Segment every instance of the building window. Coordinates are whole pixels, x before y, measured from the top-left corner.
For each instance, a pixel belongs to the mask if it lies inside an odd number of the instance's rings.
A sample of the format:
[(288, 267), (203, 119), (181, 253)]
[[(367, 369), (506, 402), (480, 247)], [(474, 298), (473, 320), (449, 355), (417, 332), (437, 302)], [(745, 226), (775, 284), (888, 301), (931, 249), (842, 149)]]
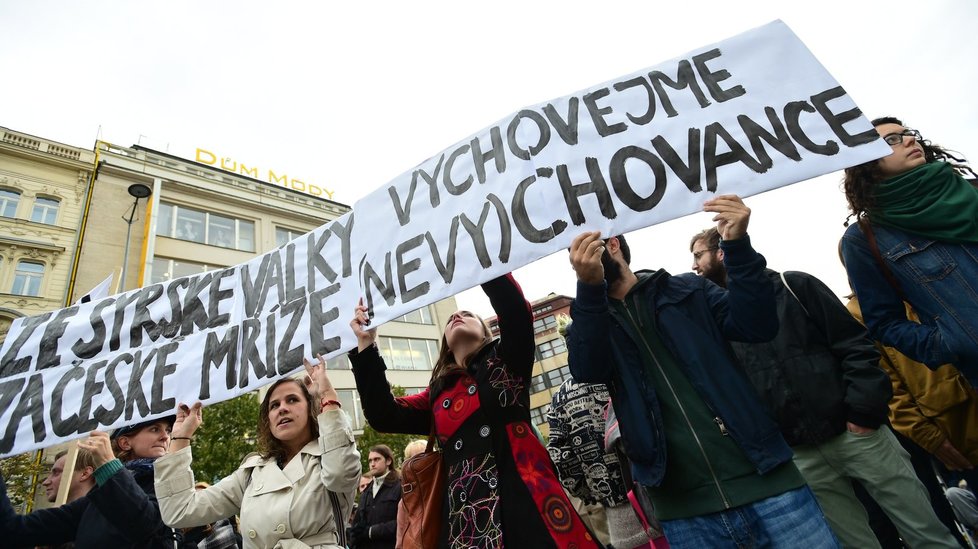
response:
[[(389, 348), (399, 348), (402, 352), (406, 349), (419, 349), (411, 363), (412, 367), (408, 368), (402, 367), (396, 369), (411, 369), (415, 370), (428, 369), (433, 369), (434, 361), (431, 361), (431, 366), (427, 365), (428, 360), (427, 356), (433, 356), (437, 359), (437, 354), (432, 355), (430, 348), (424, 351), (420, 351), (421, 348), (430, 346), (422, 342), (434, 343), (434, 341), (426, 340), (399, 340), (406, 343), (395, 343), (390, 345), (384, 344), (382, 351), (386, 360), (390, 360)], [(347, 354), (343, 353), (326, 360), (327, 370), (351, 370), (352, 366)], [(407, 388), (405, 394), (414, 394), (421, 391), (424, 388)], [(388, 367), (393, 367), (392, 362), (388, 362)], [(395, 339), (395, 338), (381, 338), (379, 339)], [(403, 359), (401, 363), (406, 363)], [(379, 346), (382, 343), (378, 341)], [(413, 367), (416, 365), (420, 367)]]
[(241, 249), (248, 251), (254, 251), (254, 227), (253, 223), (213, 214), (208, 214), (207, 244), (226, 248)]
[(276, 242), (276, 246), (280, 247), (306, 233), (281, 227), (276, 227), (275, 230)]
[(554, 308), (550, 305), (546, 305), (533, 310), (533, 315), (538, 315), (552, 310)]
[(570, 373), (569, 366), (563, 366), (563, 367), (546, 372), (549, 386), (556, 388), (560, 386), (564, 381), (572, 377)]
[(326, 366), (327, 370), (348, 370), (353, 369), (346, 353), (342, 353), (326, 360)]
[(530, 394), (541, 392), (548, 388), (546, 381), (546, 378), (543, 374), (535, 376), (531, 379)]
[(10, 190), (4, 189), (0, 189), (0, 216), (12, 218), (16, 216), (16, 212), (20, 197), (20, 193)]
[(341, 408), (348, 413), (351, 419), (352, 427), (355, 431), (363, 428), (365, 424), (362, 408), (358, 393), (354, 390), (337, 390), (338, 399), (341, 404)]
[(16, 295), (33, 296), (39, 296), (44, 273), (44, 266), (42, 263), (22, 260), (18, 262), (15, 272), (15, 276), (11, 293)]
[(434, 340), (420, 339), (396, 338), (383, 336), (378, 338), (377, 342), (380, 352), (385, 359), (388, 368), (400, 370), (432, 370), (438, 355), (438, 343)]
[(161, 202), (158, 214), (157, 231), (158, 235), (187, 241), (250, 252), (255, 252), (255, 228), (253, 222), (229, 217), (168, 203)]
[(531, 379), (530, 394), (537, 393), (552, 388), (557, 388), (566, 380), (572, 378), (569, 368), (569, 366), (565, 366), (545, 372), (532, 378)]
[(434, 323), (429, 306), (425, 306), (400, 317), (393, 319), (394, 321), (419, 324), (433, 325)]
[(563, 338), (558, 337), (537, 345), (537, 349), (539, 354), (539, 358), (542, 359), (548, 358), (558, 354), (566, 352), (566, 347)]
[(153, 261), (153, 267), (151, 283), (161, 283), (173, 279), (196, 275), (211, 270), (219, 268), (219, 266), (159, 257), (155, 257)]
[(547, 423), (547, 414), (549, 413), (550, 407), (549, 403), (542, 406), (530, 410), (530, 417), (531, 423), (535, 426), (541, 425)]
[(194, 242), (205, 243), (205, 223), (206, 213), (192, 209), (174, 206), (173, 209), (175, 215), (173, 231), (166, 236), (173, 236), (176, 238)]
[(557, 323), (555, 315), (548, 315), (548, 316), (535, 320), (533, 324), (535, 334), (538, 334), (556, 327)]
[(60, 203), (58, 200), (44, 197), (36, 197), (34, 203), (31, 217), (31, 221), (41, 223), (52, 225), (56, 223), (58, 211)]

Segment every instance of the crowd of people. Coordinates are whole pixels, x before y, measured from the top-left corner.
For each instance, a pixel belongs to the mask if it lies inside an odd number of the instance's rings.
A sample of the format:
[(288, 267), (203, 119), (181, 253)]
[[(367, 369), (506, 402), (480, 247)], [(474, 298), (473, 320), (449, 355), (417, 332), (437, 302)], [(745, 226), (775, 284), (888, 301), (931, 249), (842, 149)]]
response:
[[(531, 425), (529, 395), (535, 349), (532, 310), (511, 274), (482, 284), (499, 321), (499, 338), (477, 314), (460, 310), (448, 318), (428, 387), (416, 395), (394, 396), (367, 308), (360, 302), (350, 323), (358, 342), (349, 355), (365, 416), (374, 430), (432, 437), (443, 456), (445, 487), (439, 546), (456, 548), (543, 547), (789, 547), (969, 547), (977, 524), (978, 448), (978, 189), (967, 163), (892, 117), (872, 121), (893, 154), (845, 171), (844, 187), (852, 215), (838, 248), (853, 291), (846, 304), (809, 273), (771, 270), (747, 235), (751, 211), (737, 195), (718, 195), (703, 204), (717, 225), (691, 236), (692, 273), (633, 269), (626, 236), (581, 232), (568, 250), (578, 287), (565, 333), (571, 378), (553, 395), (548, 442)], [(0, 539), (9, 547), (337, 548), (373, 549), (405, 547), (401, 480), (392, 448), (378, 444), (367, 451), (368, 471), (362, 471), (351, 425), (321, 359), (306, 362), (303, 379), (284, 378), (269, 386), (261, 403), (257, 429), (258, 449), (215, 485), (194, 481), (191, 441), (204, 418), (200, 404), (180, 403), (174, 416), (91, 435), (80, 442), (69, 473), (60, 454), (43, 486), (52, 504), (62, 484), (68, 487), (64, 505), (18, 516), (0, 487)], [(404, 459), (431, 446), (419, 439), (406, 447)]]
[[(846, 170), (844, 185), (853, 218), (839, 246), (853, 291), (847, 308), (821, 281), (807, 273), (770, 271), (745, 234), (751, 211), (735, 196), (722, 196), (705, 203), (718, 225), (691, 237), (694, 272), (675, 276), (663, 271), (632, 271), (626, 238), (584, 233), (574, 241), (569, 256), (579, 281), (567, 338), (571, 372), (576, 382), (607, 385), (630, 467), (649, 498), (672, 547), (891, 547), (970, 547), (974, 493), (966, 488), (927, 489), (942, 479), (973, 476), (978, 447), (974, 360), (978, 345), (978, 191), (968, 165), (892, 117), (872, 121), (893, 154)], [(945, 469), (937, 478), (927, 455), (921, 468), (910, 461), (913, 446), (923, 447)], [(898, 533), (889, 539), (883, 521)]]

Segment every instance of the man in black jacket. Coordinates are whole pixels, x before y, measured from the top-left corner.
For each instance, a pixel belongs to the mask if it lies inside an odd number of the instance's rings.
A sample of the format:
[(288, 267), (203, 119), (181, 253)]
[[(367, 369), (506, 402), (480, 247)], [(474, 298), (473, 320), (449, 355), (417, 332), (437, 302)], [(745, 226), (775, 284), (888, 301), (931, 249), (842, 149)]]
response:
[[(774, 283), (780, 329), (776, 339), (766, 343), (730, 343), (758, 393), (773, 413), (783, 435), (795, 452), (794, 461), (814, 492), (832, 528), (846, 547), (870, 548), (880, 546), (868, 523), (866, 512), (852, 491), (851, 478), (861, 482), (894, 522), (904, 540), (912, 547), (957, 547), (956, 542), (934, 514), (926, 492), (915, 475), (907, 455), (885, 424), (892, 391), (888, 377), (879, 366), (880, 356), (863, 328), (820, 280), (803, 272), (780, 273), (767, 269), (766, 273)], [(726, 274), (716, 229), (707, 229), (692, 238), (689, 248), (694, 257), (693, 271), (722, 286), (726, 286)]]
[(395, 545), (397, 526), (397, 509), (401, 496), (401, 486), (398, 472), (394, 467), (392, 450), (386, 445), (378, 445), (371, 448), (368, 455), (368, 462), (373, 479), (370, 485), (361, 493), (358, 509), (352, 526), (349, 531), (350, 545), (356, 549), (393, 549)]

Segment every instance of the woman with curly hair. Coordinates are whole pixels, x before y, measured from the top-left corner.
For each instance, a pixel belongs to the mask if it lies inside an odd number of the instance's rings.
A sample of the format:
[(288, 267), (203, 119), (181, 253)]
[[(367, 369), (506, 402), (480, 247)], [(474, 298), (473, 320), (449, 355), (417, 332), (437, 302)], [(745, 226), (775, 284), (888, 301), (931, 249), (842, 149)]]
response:
[[(976, 176), (965, 161), (923, 138), (918, 131), (905, 127), (899, 119), (887, 117), (874, 120), (873, 125), (893, 151), (889, 156), (845, 170), (844, 187), (851, 213), (857, 222), (849, 225), (841, 241), (841, 250), (851, 285), (858, 297), (869, 333), (875, 339), (932, 368), (948, 363), (954, 364), (974, 383), (978, 376), (978, 188), (961, 175)], [(920, 317), (920, 324), (907, 319), (904, 301), (910, 304)]]

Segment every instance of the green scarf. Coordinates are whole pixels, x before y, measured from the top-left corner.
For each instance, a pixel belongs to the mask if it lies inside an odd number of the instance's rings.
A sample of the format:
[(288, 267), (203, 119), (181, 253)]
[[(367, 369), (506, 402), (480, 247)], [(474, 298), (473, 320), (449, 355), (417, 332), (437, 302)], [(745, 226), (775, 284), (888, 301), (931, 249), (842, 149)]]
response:
[(978, 190), (954, 171), (950, 164), (940, 161), (925, 164), (901, 174), (882, 181), (877, 187), (875, 193), (875, 205), (869, 213), (869, 221), (948, 243), (978, 243)]

